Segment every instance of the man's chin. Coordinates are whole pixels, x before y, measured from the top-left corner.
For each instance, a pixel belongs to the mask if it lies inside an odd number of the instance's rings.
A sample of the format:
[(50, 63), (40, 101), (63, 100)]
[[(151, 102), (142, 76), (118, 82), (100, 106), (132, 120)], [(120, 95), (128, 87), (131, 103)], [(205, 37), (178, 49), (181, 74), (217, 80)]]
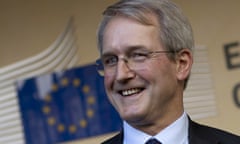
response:
[(126, 121), (128, 123), (132, 125), (142, 125), (144, 122), (145, 121), (143, 116), (139, 114), (134, 113), (136, 114), (131, 114), (122, 116), (122, 119)]

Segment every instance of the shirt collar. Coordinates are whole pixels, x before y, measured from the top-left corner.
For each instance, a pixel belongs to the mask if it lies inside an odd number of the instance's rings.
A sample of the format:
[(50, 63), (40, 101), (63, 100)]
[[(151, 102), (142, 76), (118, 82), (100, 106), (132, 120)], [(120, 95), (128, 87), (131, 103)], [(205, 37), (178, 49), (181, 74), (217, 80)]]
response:
[(157, 134), (158, 135), (152, 136), (147, 134), (134, 128), (124, 121), (123, 128), (124, 126), (124, 144), (132, 144), (130, 143), (144, 144), (148, 139), (153, 137), (159, 140), (161, 143), (166, 144), (176, 144), (177, 141), (180, 144), (187, 144), (188, 142), (188, 118), (186, 113), (183, 113), (181, 117), (177, 119), (177, 120), (167, 127)]

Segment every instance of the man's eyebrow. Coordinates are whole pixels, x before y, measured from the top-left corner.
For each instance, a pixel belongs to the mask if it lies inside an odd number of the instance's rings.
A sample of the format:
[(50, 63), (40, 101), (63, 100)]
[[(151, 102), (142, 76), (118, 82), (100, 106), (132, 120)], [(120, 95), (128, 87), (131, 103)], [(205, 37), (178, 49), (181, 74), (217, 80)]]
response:
[(129, 46), (125, 52), (126, 55), (130, 54), (130, 53), (139, 51), (140, 53), (140, 51), (144, 52), (148, 50), (147, 49), (145, 46), (141, 45), (136, 45), (132, 46)]
[(133, 46), (129, 46), (128, 49), (129, 51), (142, 50), (147, 50), (147, 48), (145, 46), (141, 45), (135, 45)]
[[(147, 51), (147, 48), (145, 46), (141, 45), (134, 45), (132, 46), (127, 46), (129, 47), (125, 48), (126, 50), (124, 52), (126, 55), (134, 51), (138, 50)], [(112, 51), (108, 51), (103, 53), (102, 52), (101, 57), (106, 57), (116, 55), (118, 55)]]

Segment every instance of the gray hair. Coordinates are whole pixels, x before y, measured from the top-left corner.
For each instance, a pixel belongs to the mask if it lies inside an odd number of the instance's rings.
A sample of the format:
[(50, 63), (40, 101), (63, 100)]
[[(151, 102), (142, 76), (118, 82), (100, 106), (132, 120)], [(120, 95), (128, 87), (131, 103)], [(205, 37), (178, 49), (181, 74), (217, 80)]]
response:
[(157, 18), (160, 26), (159, 29), (160, 35), (160, 39), (166, 49), (172, 51), (178, 51), (183, 48), (187, 48), (191, 50), (193, 49), (194, 45), (193, 35), (191, 26), (189, 22), (182, 12), (175, 4), (168, 0), (122, 0), (110, 6), (105, 10), (103, 14), (104, 16), (100, 24), (97, 35), (98, 45), (99, 50), (102, 51), (103, 39), (104, 31), (108, 23), (113, 17), (121, 15), (126, 17), (131, 18), (143, 24), (147, 25), (151, 25), (151, 21), (148, 14), (154, 14)]
[[(116, 16), (124, 16), (130, 18), (139, 22), (145, 25), (153, 25), (151, 18), (150, 19), (149, 14), (156, 16), (159, 24), (159, 31), (160, 41), (165, 49), (169, 51), (177, 52), (184, 48), (192, 50), (194, 46), (193, 34), (191, 26), (187, 18), (183, 14), (180, 8), (175, 5), (174, 3), (169, 0), (122, 0), (110, 6), (105, 10), (103, 14), (103, 18), (99, 26), (97, 34), (98, 47), (101, 54), (103, 47), (103, 42), (104, 32), (107, 25), (110, 20)], [(168, 57), (174, 60), (174, 56), (170, 56)]]

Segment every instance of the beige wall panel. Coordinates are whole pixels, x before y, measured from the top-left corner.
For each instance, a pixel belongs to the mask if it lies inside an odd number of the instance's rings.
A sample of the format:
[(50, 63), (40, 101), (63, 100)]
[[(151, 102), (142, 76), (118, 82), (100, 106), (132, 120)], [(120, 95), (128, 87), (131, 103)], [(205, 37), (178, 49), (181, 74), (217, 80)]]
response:
[[(231, 42), (240, 41), (240, 21), (239, 17), (240, 9), (239, 10), (240, 1), (238, 0), (197, 0), (172, 0), (180, 5), (184, 12), (188, 17), (193, 27), (196, 45), (205, 45), (208, 49), (209, 60), (211, 65), (212, 77), (214, 84), (217, 106), (218, 114), (214, 117), (200, 120), (198, 121), (207, 124), (230, 131), (235, 133), (240, 134), (240, 109), (235, 104), (233, 100), (233, 96), (232, 92), (233, 88), (236, 84), (240, 83), (240, 68), (233, 70), (228, 70), (226, 66), (226, 61), (223, 49), (224, 44), (231, 43)], [(239, 54), (240, 52), (240, 47), (236, 48)]]
[(4, 0), (0, 2), (0, 30), (1, 28), (0, 37), (0, 67), (2, 67), (15, 62), (37, 54), (47, 48), (57, 37), (63, 30), (68, 20), (72, 16), (74, 16), (78, 41), (80, 59), (79, 64), (87, 63), (95, 60), (98, 55), (96, 48), (96, 43), (95, 36), (98, 25), (99, 19), (100, 21), (102, 11), (105, 7), (107, 5), (115, 1), (113, 0), (50, 0), (20, 0), (12, 0), (10, 1)]

